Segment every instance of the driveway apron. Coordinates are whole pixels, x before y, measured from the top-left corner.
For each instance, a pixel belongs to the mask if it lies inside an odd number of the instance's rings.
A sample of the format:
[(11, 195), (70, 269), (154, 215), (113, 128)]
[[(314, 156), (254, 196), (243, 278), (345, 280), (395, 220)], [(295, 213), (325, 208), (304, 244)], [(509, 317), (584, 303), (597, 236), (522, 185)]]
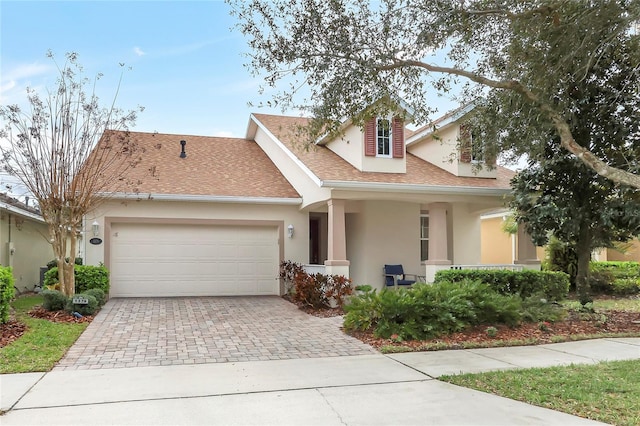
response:
[(301, 311), (294, 305), (276, 296), (250, 297), (139, 298), (111, 299), (103, 308), (54, 370), (69, 370), (214, 363), (326, 357), (373, 354), (376, 350), (339, 330), (341, 318), (317, 318)]

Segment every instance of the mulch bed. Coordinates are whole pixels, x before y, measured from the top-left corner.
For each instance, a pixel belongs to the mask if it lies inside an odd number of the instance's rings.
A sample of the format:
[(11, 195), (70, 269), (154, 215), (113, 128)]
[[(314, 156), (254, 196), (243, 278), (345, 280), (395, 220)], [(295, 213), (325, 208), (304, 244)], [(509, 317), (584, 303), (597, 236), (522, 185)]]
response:
[(493, 326), (498, 330), (492, 338), (487, 332), (487, 325), (473, 327), (463, 331), (433, 339), (421, 341), (405, 341), (399, 342), (393, 339), (384, 339), (375, 337), (371, 331), (356, 331), (349, 334), (378, 349), (384, 346), (393, 346), (410, 350), (433, 347), (453, 349), (461, 349), (470, 345), (485, 346), (499, 346), (498, 341), (512, 341), (529, 342), (529, 344), (537, 344), (552, 343), (561, 340), (567, 341), (579, 335), (592, 335), (610, 333), (640, 333), (640, 313), (619, 311), (608, 311), (603, 314), (582, 315), (572, 311), (565, 320), (553, 323), (547, 323), (544, 331), (538, 323), (526, 323), (513, 328), (503, 325)]
[(294, 300), (287, 294), (281, 297), (291, 303), (296, 305), (301, 310), (307, 314), (322, 318), (326, 318), (344, 315), (345, 314), (344, 310), (340, 307), (332, 308), (325, 308), (317, 309), (319, 308), (314, 308), (301, 302)]
[(20, 337), (26, 331), (27, 327), (24, 323), (15, 320), (11, 320), (4, 324), (0, 324), (0, 348), (5, 346), (11, 343)]
[[(92, 316), (84, 316), (81, 318), (76, 318), (71, 314), (65, 311), (48, 311), (41, 306), (32, 308), (28, 313), (33, 318), (43, 319), (58, 323), (76, 323), (91, 322), (94, 317)], [(12, 319), (7, 324), (0, 324), (0, 348), (9, 344), (17, 339), (28, 330), (26, 324), (20, 322)]]
[[(488, 325), (476, 326), (463, 331), (434, 339), (415, 341), (397, 341), (397, 339), (386, 339), (374, 337), (372, 330), (364, 331), (352, 331), (347, 333), (378, 349), (384, 346), (393, 346), (410, 350), (433, 347), (445, 347), (449, 349), (460, 349), (468, 345), (492, 346), (501, 341), (535, 342), (537, 344), (552, 343), (559, 340), (570, 340), (578, 335), (588, 335), (622, 333), (640, 333), (640, 313), (621, 311), (607, 311), (606, 313), (584, 314), (571, 311), (565, 320), (546, 325), (546, 330), (541, 329), (539, 323), (525, 323), (513, 328), (503, 325), (494, 326), (498, 332), (492, 337), (487, 332)], [(301, 303), (297, 303), (287, 296), (282, 296), (308, 314), (323, 318), (344, 315), (344, 310), (340, 308), (330, 309), (316, 309)], [(615, 297), (601, 297), (615, 299)]]

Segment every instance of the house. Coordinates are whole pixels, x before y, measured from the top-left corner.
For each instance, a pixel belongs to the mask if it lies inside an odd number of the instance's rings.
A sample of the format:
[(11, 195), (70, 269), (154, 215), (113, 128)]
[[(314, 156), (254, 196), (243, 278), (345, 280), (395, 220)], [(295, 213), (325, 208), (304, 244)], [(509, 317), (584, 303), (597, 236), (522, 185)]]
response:
[(47, 226), (37, 209), (4, 194), (0, 194), (0, 261), (2, 265), (12, 267), (16, 288), (21, 292), (34, 290), (37, 285), (41, 284), (40, 268), (44, 267), (54, 257), (52, 247), (48, 240), (49, 231)]
[[(513, 264), (517, 257), (517, 249), (518, 243), (521, 238), (528, 238), (528, 235), (522, 233), (522, 228), (517, 229), (520, 232), (511, 233), (504, 231), (504, 224), (508, 219), (511, 214), (509, 210), (499, 210), (501, 211), (485, 214), (481, 216), (481, 263), (490, 265), (503, 264)], [(545, 247), (535, 247), (537, 259), (545, 259)]]
[[(86, 263), (104, 262), (111, 272), (111, 297), (226, 295), (281, 295), (285, 289), (277, 276), (280, 261), (289, 260), (307, 265), (309, 271), (349, 276), (355, 284), (383, 285), (382, 269), (384, 264), (403, 263), (405, 271), (432, 280), (437, 270), (457, 265), (480, 264), (480, 215), (502, 206), (513, 172), (502, 167), (487, 168), (473, 154), (470, 137), (461, 123), (467, 110), (460, 109), (417, 131), (409, 131), (399, 117), (377, 117), (361, 128), (345, 121), (341, 138), (322, 138), (306, 149), (297, 135), (296, 128), (309, 122), (305, 118), (258, 114), (251, 114), (245, 139), (131, 132), (130, 138), (145, 150), (140, 165), (128, 171), (127, 179), (138, 183), (134, 190), (123, 192), (110, 191), (110, 198), (86, 219), (87, 226), (95, 222), (95, 239), (85, 239)], [(517, 260), (536, 267), (535, 255), (524, 243)], [(458, 150), (460, 137), (470, 139)]]
[[(516, 258), (517, 253), (516, 249), (519, 237), (518, 233), (510, 234), (503, 230), (503, 224), (511, 213), (507, 210), (501, 210), (501, 211), (488, 214), (482, 215), (481, 220), (481, 263), (494, 265), (499, 264), (512, 264)], [(602, 248), (594, 251), (592, 255), (592, 260), (599, 261), (631, 261), (640, 262), (640, 242), (636, 237), (628, 242), (619, 244), (620, 249), (612, 248)], [(537, 259), (543, 259), (546, 257), (546, 247), (536, 247)]]

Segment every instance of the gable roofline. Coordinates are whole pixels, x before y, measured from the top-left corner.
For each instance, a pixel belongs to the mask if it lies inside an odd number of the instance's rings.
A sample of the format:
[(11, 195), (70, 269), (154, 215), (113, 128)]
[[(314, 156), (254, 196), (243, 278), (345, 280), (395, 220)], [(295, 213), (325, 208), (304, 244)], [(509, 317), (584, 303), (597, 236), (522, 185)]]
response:
[(403, 192), (431, 194), (456, 195), (502, 196), (511, 193), (511, 188), (496, 188), (463, 186), (442, 186), (415, 184), (404, 184), (392, 183), (347, 181), (327, 180), (322, 182), (322, 187), (326, 188), (352, 190), (363, 190), (377, 192)]
[(115, 193), (99, 193), (96, 195), (111, 199), (126, 200), (133, 200), (140, 201), (147, 200), (166, 201), (189, 202), (209, 202), (226, 203), (249, 204), (264, 204), (287, 205), (297, 205), (302, 204), (302, 198), (298, 197), (294, 198), (262, 197), (223, 196), (209, 195), (168, 194), (156, 193), (136, 193), (119, 192)]
[(251, 123), (253, 122), (259, 128), (266, 133), (287, 156), (317, 185), (320, 186), (322, 182), (319, 177), (312, 172), (299, 158), (268, 129), (252, 112), (250, 118), (250, 122), (247, 131), (247, 138), (254, 140), (257, 129), (252, 129)]
[(469, 103), (446, 113), (446, 114), (433, 121), (414, 132), (406, 141), (406, 146), (409, 146), (429, 136), (438, 130), (454, 123), (472, 111), (475, 107), (475, 103)]
[[(409, 118), (412, 118), (414, 114), (414, 110), (410, 107), (408, 103), (398, 96), (397, 98), (392, 100), (394, 101), (400, 109), (404, 110)], [(329, 133), (325, 133), (316, 140), (315, 143), (317, 145), (325, 145), (333, 139), (329, 139)], [(344, 119), (339, 128), (340, 133), (353, 124), (353, 121), (351, 117)], [(372, 106), (368, 106), (361, 111), (361, 112), (365, 111)], [(373, 106), (380, 101), (380, 99), (372, 104)]]

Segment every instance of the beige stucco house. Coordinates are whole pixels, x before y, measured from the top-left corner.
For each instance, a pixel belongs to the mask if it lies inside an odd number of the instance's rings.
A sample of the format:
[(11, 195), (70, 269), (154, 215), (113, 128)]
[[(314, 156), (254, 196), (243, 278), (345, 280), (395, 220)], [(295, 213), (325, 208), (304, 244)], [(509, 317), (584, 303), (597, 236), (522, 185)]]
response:
[(2, 266), (8, 266), (12, 267), (15, 282), (14, 284), (20, 292), (31, 291), (40, 283), (40, 268), (46, 266), (47, 262), (54, 258), (52, 247), (48, 240), (48, 227), (37, 210), (11, 197), (0, 193), (0, 259)]
[[(132, 132), (130, 138), (146, 149), (141, 162), (126, 178), (140, 181), (135, 192), (110, 194), (112, 198), (86, 219), (87, 228), (96, 223), (95, 245), (84, 239), (87, 264), (105, 263), (111, 272), (111, 296), (280, 295), (284, 289), (278, 278), (278, 264), (285, 259), (305, 264), (308, 270), (349, 276), (355, 284), (368, 284), (381, 289), (383, 264), (403, 263), (405, 271), (432, 279), (437, 270), (455, 265), (480, 265), (480, 215), (502, 206), (513, 172), (501, 167), (474, 170), (480, 165), (470, 149), (458, 150), (458, 140), (466, 136), (460, 122), (468, 109), (460, 109), (417, 131), (409, 131), (398, 117), (377, 117), (361, 128), (344, 122), (344, 136), (333, 139), (323, 138), (307, 150), (297, 136), (296, 127), (308, 121), (304, 118), (260, 114), (251, 114), (245, 139)], [(527, 263), (531, 250), (523, 246), (516, 261)]]

